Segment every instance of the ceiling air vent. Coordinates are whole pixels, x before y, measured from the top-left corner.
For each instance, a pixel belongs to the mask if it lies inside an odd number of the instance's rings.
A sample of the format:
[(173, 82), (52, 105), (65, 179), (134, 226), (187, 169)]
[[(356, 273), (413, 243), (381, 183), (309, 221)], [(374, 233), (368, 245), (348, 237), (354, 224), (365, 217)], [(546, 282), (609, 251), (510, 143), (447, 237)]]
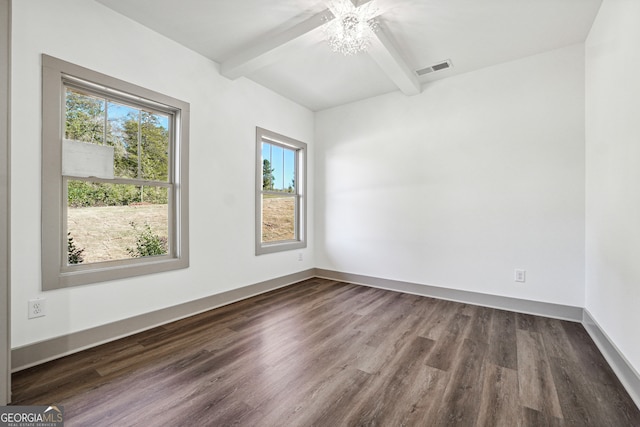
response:
[(421, 76), (432, 73), (438, 71), (450, 68), (452, 67), (452, 64), (450, 60), (446, 60), (446, 61), (441, 62), (415, 71), (418, 76)]

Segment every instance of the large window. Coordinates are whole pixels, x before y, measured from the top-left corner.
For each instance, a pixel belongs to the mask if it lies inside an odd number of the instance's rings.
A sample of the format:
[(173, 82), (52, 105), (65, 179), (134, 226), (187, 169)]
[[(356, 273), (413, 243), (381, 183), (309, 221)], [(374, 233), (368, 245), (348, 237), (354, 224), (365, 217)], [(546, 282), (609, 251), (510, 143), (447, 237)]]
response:
[(43, 54), (43, 171), (42, 194), (42, 273), (43, 289), (53, 289), (188, 267), (188, 198), (187, 185), (189, 104)]
[(306, 208), (306, 144), (261, 128), (257, 128), (256, 185), (256, 255), (306, 247), (305, 228)]

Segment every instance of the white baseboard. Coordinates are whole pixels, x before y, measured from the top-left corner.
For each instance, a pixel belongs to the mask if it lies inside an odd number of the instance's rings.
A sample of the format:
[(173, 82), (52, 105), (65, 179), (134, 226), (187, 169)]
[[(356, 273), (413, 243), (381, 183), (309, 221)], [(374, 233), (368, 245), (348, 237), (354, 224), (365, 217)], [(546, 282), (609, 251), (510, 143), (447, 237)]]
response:
[(447, 300), (535, 315), (577, 322), (582, 322), (582, 308), (578, 307), (499, 296), (414, 283), (341, 272), (315, 268), (316, 277), (342, 281), (372, 287)]
[(640, 407), (640, 375), (633, 367), (626, 358), (591, 315), (587, 309), (583, 309), (583, 319), (582, 324), (611, 367), (618, 378), (623, 385), (639, 409)]
[(299, 282), (314, 277), (314, 268), (300, 272), (265, 281), (185, 303), (103, 325), (62, 336), (15, 348), (11, 352), (12, 372), (14, 372), (83, 350), (159, 326), (206, 311)]

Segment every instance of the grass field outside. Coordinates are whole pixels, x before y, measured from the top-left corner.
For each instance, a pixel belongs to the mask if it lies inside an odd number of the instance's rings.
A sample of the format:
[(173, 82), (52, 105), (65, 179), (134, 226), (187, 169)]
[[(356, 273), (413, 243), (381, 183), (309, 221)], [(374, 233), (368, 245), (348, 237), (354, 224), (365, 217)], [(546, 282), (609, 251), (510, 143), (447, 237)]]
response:
[[(149, 224), (153, 233), (161, 237), (168, 237), (168, 208), (166, 204), (145, 205), (69, 208), (67, 212), (68, 222), (68, 230), (73, 238), (77, 248), (84, 249), (84, 263), (96, 262), (132, 258), (126, 248), (134, 248), (137, 236), (145, 224)], [(131, 222), (136, 224), (138, 232), (132, 227)]]
[[(153, 233), (161, 237), (168, 237), (168, 208), (166, 204), (95, 207), (67, 208), (68, 229), (77, 248), (84, 249), (84, 264), (88, 263), (132, 258), (126, 249), (135, 247), (136, 237), (145, 224), (149, 224)], [(263, 231), (262, 238), (263, 242), (272, 242), (284, 240), (293, 240), (295, 236), (295, 227), (294, 214), (295, 210), (294, 199), (290, 197), (264, 197), (263, 202)], [(138, 232), (131, 226), (132, 222), (136, 224)]]
[(266, 195), (263, 198), (262, 215), (262, 242), (271, 242), (287, 240), (293, 240), (295, 237), (295, 199), (292, 197), (281, 197)]

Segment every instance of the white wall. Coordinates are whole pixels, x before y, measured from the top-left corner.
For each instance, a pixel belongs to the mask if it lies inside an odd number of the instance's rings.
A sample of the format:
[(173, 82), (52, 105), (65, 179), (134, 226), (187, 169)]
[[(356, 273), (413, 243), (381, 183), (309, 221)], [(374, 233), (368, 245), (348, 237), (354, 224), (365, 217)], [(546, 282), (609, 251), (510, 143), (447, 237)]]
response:
[(640, 89), (640, 2), (633, 0), (604, 0), (586, 43), (586, 226), (586, 308), (635, 369), (640, 373), (640, 343), (638, 328), (640, 324), (640, 229)]
[[(584, 46), (580, 44), (428, 84), (420, 95), (409, 97), (393, 93), (316, 113), (316, 260), (319, 268), (498, 295), (578, 306), (584, 303)], [(513, 283), (514, 267), (528, 270), (526, 284)]]
[[(220, 76), (216, 64), (93, 1), (79, 0), (32, 0), (13, 2), (12, 163), (12, 347), (16, 347), (114, 321), (314, 267), (313, 249), (254, 257), (254, 185), (255, 125), (260, 126), (309, 143), (309, 188), (313, 190), (313, 112), (245, 79), (231, 81)], [(185, 270), (41, 293), (40, 265), (41, 63), (41, 52), (189, 102), (191, 107), (190, 172), (190, 233), (191, 267)], [(27, 299), (46, 296), (48, 316), (27, 321)], [(313, 194), (309, 200), (309, 224), (313, 224)], [(304, 262), (297, 261), (299, 251), (304, 253)], [(311, 228), (308, 241), (314, 241)]]

